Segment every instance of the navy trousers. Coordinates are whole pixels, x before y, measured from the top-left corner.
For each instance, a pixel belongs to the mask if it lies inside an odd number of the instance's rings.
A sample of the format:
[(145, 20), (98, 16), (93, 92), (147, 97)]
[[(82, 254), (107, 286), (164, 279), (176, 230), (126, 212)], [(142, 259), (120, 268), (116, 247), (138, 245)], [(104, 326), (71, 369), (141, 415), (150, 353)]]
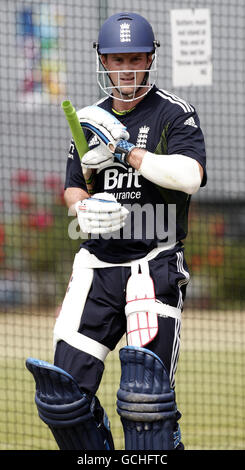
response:
[[(81, 318), (79, 332), (91, 338), (113, 350), (126, 331), (125, 305), (126, 301), (125, 297), (127, 281), (131, 273), (130, 267), (95, 268), (93, 280)], [(186, 293), (186, 289), (189, 279), (188, 268), (185, 261), (183, 248), (178, 246), (171, 250), (162, 252), (155, 258), (149, 262), (150, 274), (154, 282), (156, 298), (162, 302), (172, 306), (182, 308)], [(73, 376), (82, 390), (94, 395), (98, 389), (104, 370), (104, 363), (92, 355), (77, 349), (63, 341), (58, 341), (55, 353), (54, 364), (63, 369)], [(171, 387), (174, 388), (174, 377), (179, 355), (181, 321), (170, 317), (159, 317), (159, 331), (156, 337), (145, 346), (154, 352), (163, 362), (169, 374)]]

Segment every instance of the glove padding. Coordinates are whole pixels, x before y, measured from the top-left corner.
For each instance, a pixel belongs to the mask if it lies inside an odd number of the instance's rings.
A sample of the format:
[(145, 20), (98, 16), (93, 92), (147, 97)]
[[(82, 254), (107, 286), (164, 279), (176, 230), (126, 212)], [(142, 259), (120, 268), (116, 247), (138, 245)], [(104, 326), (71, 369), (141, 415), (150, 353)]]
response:
[(113, 158), (114, 156), (120, 161), (125, 164), (128, 153), (136, 146), (126, 141), (129, 139), (129, 134), (127, 131), (125, 126), (116, 118), (110, 113), (99, 107), (94, 105), (95, 106), (88, 106), (80, 110), (77, 114), (82, 127), (87, 129), (97, 136), (100, 141), (100, 145), (94, 149), (86, 153), (83, 157), (82, 162), (82, 166), (86, 168), (99, 168), (102, 163), (109, 161), (113, 162)]
[(81, 164), (84, 169), (98, 169), (102, 167), (106, 164), (106, 166), (113, 163), (114, 161), (114, 156), (108, 148), (100, 142), (98, 145), (84, 154)]
[(96, 193), (92, 197), (76, 202), (75, 207), (79, 224), (82, 231), (86, 233), (102, 234), (114, 232), (124, 227), (126, 218), (129, 213), (127, 209), (120, 204), (112, 194), (108, 193)]

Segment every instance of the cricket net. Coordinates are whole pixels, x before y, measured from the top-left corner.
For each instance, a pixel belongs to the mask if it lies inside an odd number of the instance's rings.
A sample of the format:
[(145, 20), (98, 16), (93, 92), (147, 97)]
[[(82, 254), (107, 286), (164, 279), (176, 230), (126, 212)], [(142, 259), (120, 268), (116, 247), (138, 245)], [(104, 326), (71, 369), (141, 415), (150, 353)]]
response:
[[(56, 313), (63, 298), (69, 278), (74, 255), (82, 241), (72, 229), (73, 218), (69, 217), (63, 199), (63, 187), (70, 134), (60, 106), (63, 99), (70, 99), (76, 109), (92, 104), (100, 97), (96, 79), (96, 59), (92, 44), (96, 41), (100, 25), (111, 14), (121, 11), (133, 11), (130, 0), (54, 0), (45, 3), (39, 0), (1, 0), (0, 5), (0, 34), (1, 54), (0, 81), (1, 99), (0, 118), (2, 147), (0, 183), (0, 397), (0, 449), (56, 449), (53, 438), (39, 418), (34, 403), (34, 382), (25, 368), (25, 358), (31, 355), (52, 362), (52, 332)], [(180, 356), (176, 380), (177, 401), (183, 416), (181, 421), (183, 440), (187, 449), (245, 449), (244, 409), (245, 373), (244, 369), (245, 273), (245, 144), (244, 131), (245, 119), (244, 66), (245, 5), (243, 0), (160, 0), (153, 1), (134, 0), (134, 11), (146, 17), (151, 23), (160, 44), (158, 62), (158, 87), (172, 92), (193, 104), (197, 110), (206, 141), (208, 168), (208, 186), (192, 198), (189, 235), (185, 245), (191, 276), (183, 319)], [(123, 439), (120, 421), (116, 413), (116, 397), (120, 376), (118, 349), (106, 359), (106, 368), (99, 393), (102, 403), (109, 415), (117, 449), (123, 449)]]

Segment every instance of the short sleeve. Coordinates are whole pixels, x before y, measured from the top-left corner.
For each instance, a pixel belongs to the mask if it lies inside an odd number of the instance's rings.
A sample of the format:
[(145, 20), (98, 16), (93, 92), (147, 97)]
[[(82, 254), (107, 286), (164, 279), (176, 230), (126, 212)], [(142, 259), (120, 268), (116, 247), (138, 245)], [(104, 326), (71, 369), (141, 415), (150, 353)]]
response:
[(206, 162), (206, 154), (204, 136), (200, 126), (200, 122), (198, 116), (194, 109), (194, 111), (182, 114), (176, 117), (174, 121), (169, 126), (167, 134), (167, 148), (168, 154), (181, 154), (197, 160), (204, 170), (204, 174), (201, 186), (205, 186), (207, 181)]

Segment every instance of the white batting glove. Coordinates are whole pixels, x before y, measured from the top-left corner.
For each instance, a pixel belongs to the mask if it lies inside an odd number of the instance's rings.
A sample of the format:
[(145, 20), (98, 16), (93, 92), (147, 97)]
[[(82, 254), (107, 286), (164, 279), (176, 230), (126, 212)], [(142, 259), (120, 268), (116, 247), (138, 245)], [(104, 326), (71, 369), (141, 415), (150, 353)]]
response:
[(92, 197), (79, 201), (75, 204), (75, 208), (81, 230), (85, 233), (91, 233), (98, 234), (111, 233), (120, 229), (125, 226), (125, 221), (129, 212), (127, 209), (117, 202), (115, 197), (108, 193), (95, 193)]
[(99, 152), (98, 159), (96, 153), (90, 154), (89, 156), (83, 155), (82, 163), (85, 167), (89, 167), (91, 159), (93, 165), (97, 164), (100, 165), (102, 156), (106, 157), (104, 161), (109, 160), (114, 156), (120, 161), (125, 164), (127, 164), (126, 160), (127, 156), (135, 146), (128, 142), (129, 136), (125, 126), (115, 117), (111, 114), (98, 106), (88, 106), (79, 110), (77, 114), (82, 127), (88, 129), (97, 136), (100, 141), (102, 146)]
[(113, 155), (106, 146), (101, 143), (100, 144), (96, 146), (96, 147), (84, 154), (83, 158), (81, 163), (83, 168), (99, 169), (100, 168), (104, 166), (104, 164), (112, 164), (114, 160), (114, 156)]

